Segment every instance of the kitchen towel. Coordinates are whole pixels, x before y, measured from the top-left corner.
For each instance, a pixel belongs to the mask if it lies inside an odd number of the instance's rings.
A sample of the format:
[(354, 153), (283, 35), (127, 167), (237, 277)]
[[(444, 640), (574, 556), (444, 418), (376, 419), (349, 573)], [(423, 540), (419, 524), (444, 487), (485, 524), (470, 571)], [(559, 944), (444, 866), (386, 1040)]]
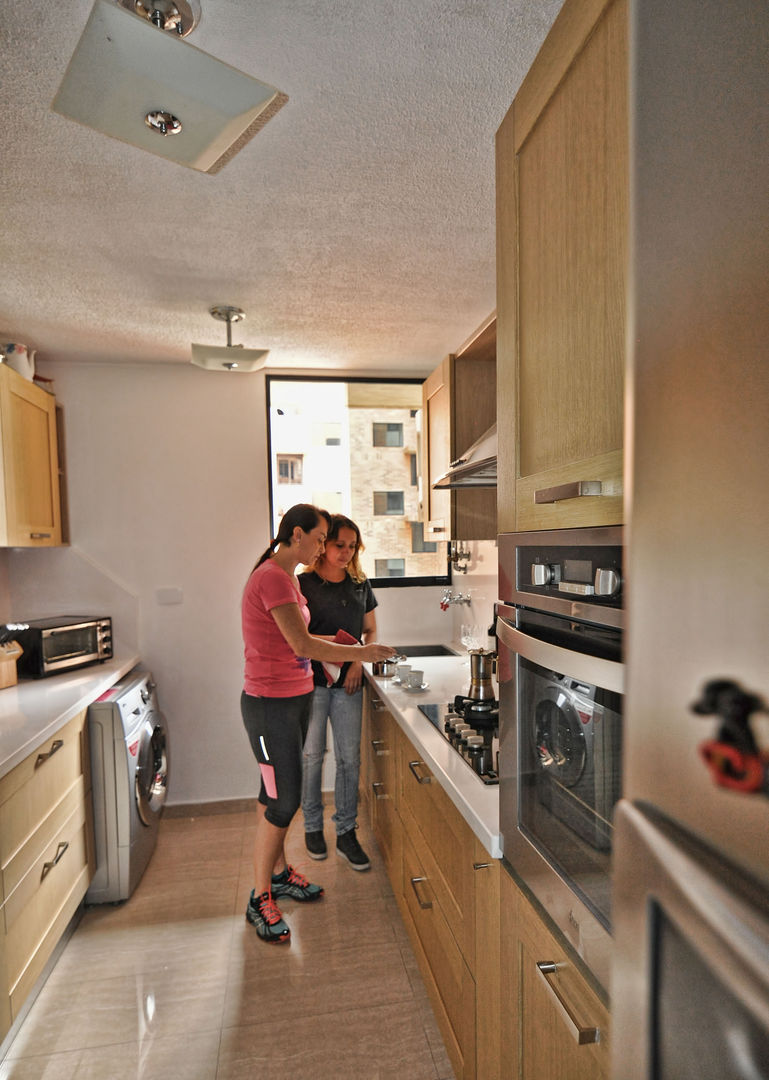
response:
[[(326, 677), (328, 686), (333, 686), (339, 678), (341, 671), (342, 665), (338, 665), (331, 662), (322, 662), (322, 666)], [(336, 643), (348, 645), (357, 645), (361, 643), (346, 631), (339, 629), (333, 640)]]

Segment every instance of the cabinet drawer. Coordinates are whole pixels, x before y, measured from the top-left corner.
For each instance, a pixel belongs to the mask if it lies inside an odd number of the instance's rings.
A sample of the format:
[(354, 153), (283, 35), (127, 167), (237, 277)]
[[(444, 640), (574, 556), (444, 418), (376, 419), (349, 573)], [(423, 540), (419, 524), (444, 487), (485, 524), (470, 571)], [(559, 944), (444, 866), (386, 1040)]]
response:
[(401, 817), (420, 860), (424, 863), (445, 917), (465, 957), (474, 967), (474, 908), (472, 883), (473, 835), (456, 808), (434, 778), (429, 769), (410, 744), (402, 748), (401, 782), (402, 786)]
[(429, 969), (427, 985), (438, 998), (436, 1013), (457, 1076), (465, 1078), (474, 1076), (475, 1027), (475, 984), (454, 936), (445, 918), (429, 872), (406, 835), (403, 840), (404, 904), (413, 925), (424, 960)]
[(89, 850), (90, 819), (85, 803), (81, 802), (48, 846), (40, 854), (4, 905), (7, 974), (12, 998), (19, 993), (22, 986), (28, 991), (37, 975), (30, 979), (32, 969), (40, 973), (52, 949), (86, 891), (90, 878)]
[(369, 749), (369, 794), (371, 801), (371, 824), (391, 880), (396, 888), (399, 875), (400, 853), (400, 822), (397, 806), (397, 787), (399, 730), (392, 716), (383, 708), (380, 699), (374, 698), (372, 702)]
[(4, 878), (10, 863), (51, 812), (76, 785), (88, 791), (90, 775), (88, 756), (85, 744), (85, 711), (74, 718), (36, 751), (9, 772), (0, 782), (0, 867)]

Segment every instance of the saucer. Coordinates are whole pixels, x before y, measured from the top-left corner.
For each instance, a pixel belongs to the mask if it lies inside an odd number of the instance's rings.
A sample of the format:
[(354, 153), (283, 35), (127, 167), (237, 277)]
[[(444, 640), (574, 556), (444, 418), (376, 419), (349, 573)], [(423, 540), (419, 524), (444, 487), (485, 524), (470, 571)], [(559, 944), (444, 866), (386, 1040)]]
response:
[(429, 684), (425, 682), (419, 686), (403, 685), (403, 689), (408, 692), (421, 692), (429, 688)]

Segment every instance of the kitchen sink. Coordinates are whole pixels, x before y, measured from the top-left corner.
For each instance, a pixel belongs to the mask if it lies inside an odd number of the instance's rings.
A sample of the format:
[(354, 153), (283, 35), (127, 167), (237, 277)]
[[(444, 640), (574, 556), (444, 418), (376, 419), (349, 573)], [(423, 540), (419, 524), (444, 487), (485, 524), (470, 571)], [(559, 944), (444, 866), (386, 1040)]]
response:
[(435, 644), (421, 645), (417, 645), (395, 646), (398, 653), (407, 657), (455, 656), (459, 654), (454, 650), (447, 646), (442, 644)]

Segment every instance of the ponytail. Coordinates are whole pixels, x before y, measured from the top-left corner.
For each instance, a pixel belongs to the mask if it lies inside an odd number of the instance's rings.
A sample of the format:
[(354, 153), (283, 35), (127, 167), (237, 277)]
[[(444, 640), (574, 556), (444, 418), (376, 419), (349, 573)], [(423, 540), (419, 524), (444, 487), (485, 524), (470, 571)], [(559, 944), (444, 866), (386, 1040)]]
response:
[(272, 540), (255, 565), (252, 572), (272, 555), (279, 544), (290, 545), (294, 530), (298, 526), (304, 532), (309, 532), (320, 524), (322, 518), (328, 519), (329, 515), (311, 504), (300, 503), (293, 506), (282, 516), (276, 536)]

